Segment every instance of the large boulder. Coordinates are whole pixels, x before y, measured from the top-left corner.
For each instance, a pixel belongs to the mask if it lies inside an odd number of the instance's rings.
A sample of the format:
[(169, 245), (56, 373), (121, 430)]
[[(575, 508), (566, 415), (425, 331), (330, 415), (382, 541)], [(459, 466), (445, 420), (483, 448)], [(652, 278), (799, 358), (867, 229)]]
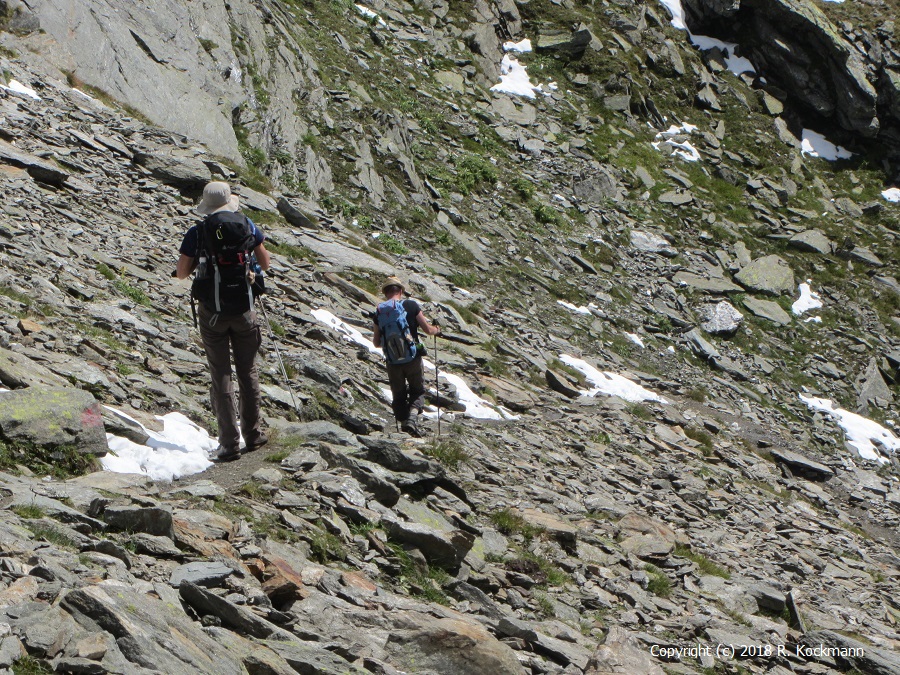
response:
[(19, 390), (0, 392), (0, 437), (12, 443), (21, 443), (51, 449), (63, 446), (72, 446), (81, 454), (105, 455), (108, 449), (101, 411), (98, 403), (89, 392), (73, 388), (53, 387), (31, 387)]
[(780, 295), (784, 293), (793, 291), (795, 287), (794, 274), (787, 262), (777, 255), (770, 255), (752, 261), (734, 276), (737, 281), (749, 290), (772, 295)]

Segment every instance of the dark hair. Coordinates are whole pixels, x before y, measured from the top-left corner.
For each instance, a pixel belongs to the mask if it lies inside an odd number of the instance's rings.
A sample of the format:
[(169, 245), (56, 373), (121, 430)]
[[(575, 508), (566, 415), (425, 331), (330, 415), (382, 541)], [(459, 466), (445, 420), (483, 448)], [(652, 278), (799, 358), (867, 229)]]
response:
[(397, 285), (394, 284), (386, 286), (382, 289), (383, 294), (387, 295), (388, 294), (392, 295), (399, 291), (402, 291), (402, 286)]

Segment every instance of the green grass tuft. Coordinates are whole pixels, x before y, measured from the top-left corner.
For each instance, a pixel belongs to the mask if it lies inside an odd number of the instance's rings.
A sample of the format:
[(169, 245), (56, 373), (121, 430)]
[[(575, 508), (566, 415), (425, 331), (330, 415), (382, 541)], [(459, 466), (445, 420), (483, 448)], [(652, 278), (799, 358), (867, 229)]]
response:
[(697, 564), (700, 572), (705, 575), (712, 575), (727, 579), (731, 578), (730, 572), (716, 564), (701, 554), (693, 552), (689, 547), (682, 545), (675, 545), (674, 554), (681, 557), (686, 558)]

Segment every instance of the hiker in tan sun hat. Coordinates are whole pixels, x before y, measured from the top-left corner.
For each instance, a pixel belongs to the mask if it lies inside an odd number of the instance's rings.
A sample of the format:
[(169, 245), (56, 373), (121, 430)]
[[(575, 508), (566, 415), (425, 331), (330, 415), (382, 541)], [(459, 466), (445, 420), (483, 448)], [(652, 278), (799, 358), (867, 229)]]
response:
[(393, 398), (392, 407), (396, 419), (403, 431), (417, 437), (423, 436), (416, 419), (423, 409), (425, 390), (423, 361), (424, 347), (419, 340), (418, 329), (428, 335), (440, 334), (440, 326), (430, 324), (416, 301), (403, 298), (405, 286), (397, 276), (388, 276), (382, 284), (383, 301), (378, 305), (373, 315), (374, 345), (383, 349), (388, 377)]
[[(239, 199), (225, 182), (211, 182), (203, 189), (203, 196), (195, 211), (205, 216), (203, 221), (191, 227), (184, 236), (175, 275), (182, 280), (196, 270), (191, 297), (199, 301), (198, 325), (206, 354), (211, 378), (210, 396), (211, 408), (217, 419), (219, 446), (212, 461), (230, 461), (241, 457), (240, 445), (243, 438), (245, 452), (255, 450), (268, 441), (261, 427), (259, 375), (255, 360), (262, 338), (254, 301), (264, 290), (261, 283), (262, 271), (269, 269), (270, 257), (264, 244), (265, 236), (249, 218), (239, 212)], [(236, 404), (232, 379), (232, 358), (240, 395), (240, 404)]]
[(197, 212), (205, 216), (221, 211), (229, 211), (236, 212), (240, 209), (239, 197), (231, 193), (230, 187), (227, 183), (215, 181), (207, 184), (204, 189), (201, 201), (196, 208)]

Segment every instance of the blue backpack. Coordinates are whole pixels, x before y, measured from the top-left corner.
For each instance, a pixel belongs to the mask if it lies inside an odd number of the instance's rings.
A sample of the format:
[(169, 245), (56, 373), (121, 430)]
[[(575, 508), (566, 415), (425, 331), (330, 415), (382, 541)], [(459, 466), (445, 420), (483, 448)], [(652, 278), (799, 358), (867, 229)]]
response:
[(407, 313), (401, 301), (391, 300), (378, 304), (376, 312), (376, 320), (381, 332), (382, 347), (385, 358), (388, 364), (397, 365), (411, 362), (417, 356), (417, 351), (407, 319)]

